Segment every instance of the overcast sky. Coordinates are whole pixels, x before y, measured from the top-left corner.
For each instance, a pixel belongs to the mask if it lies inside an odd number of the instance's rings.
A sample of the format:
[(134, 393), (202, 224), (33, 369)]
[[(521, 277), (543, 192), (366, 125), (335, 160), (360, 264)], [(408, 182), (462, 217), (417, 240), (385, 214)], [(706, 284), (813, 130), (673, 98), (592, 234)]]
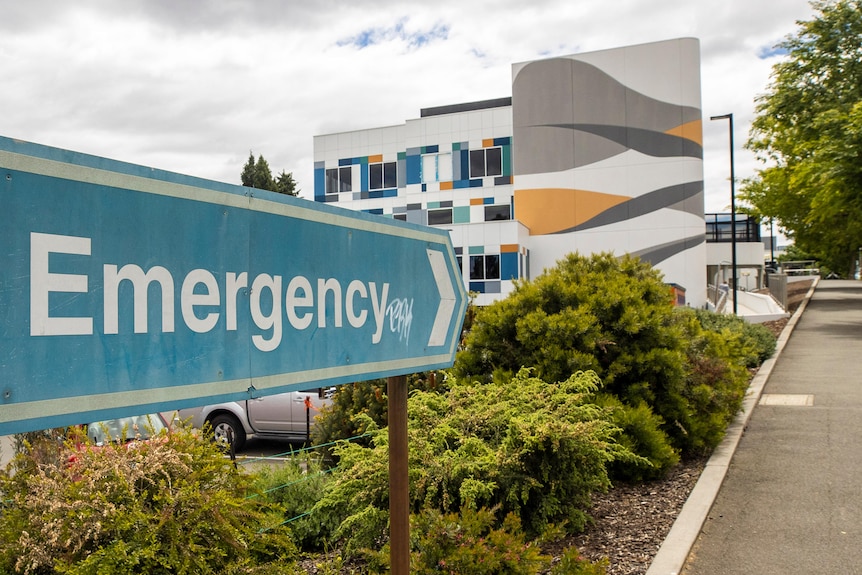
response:
[(0, 70), (0, 135), (235, 184), (250, 151), (265, 156), (274, 174), (292, 171), (305, 198), (313, 195), (313, 135), (398, 124), (419, 116), (420, 108), (511, 96), (511, 63), (681, 37), (697, 37), (701, 43), (706, 211), (728, 211), (730, 202), (728, 122), (709, 122), (709, 116), (734, 113), (737, 178), (751, 177), (758, 165), (743, 148), (754, 111), (754, 98), (767, 89), (772, 65), (781, 57), (773, 47), (815, 13), (806, 0), (527, 0), (404, 2), (393, 0), (368, 1), (216, 0), (195, 3), (170, 0), (0, 0)]

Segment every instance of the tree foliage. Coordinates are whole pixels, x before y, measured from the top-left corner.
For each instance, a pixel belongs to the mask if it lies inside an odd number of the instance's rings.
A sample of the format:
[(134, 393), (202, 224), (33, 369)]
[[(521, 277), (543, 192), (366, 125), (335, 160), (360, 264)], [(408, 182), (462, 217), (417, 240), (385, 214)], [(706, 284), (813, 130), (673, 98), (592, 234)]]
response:
[(788, 55), (773, 66), (772, 81), (766, 92), (757, 99), (757, 113), (747, 145), (767, 166), (743, 184), (739, 197), (749, 202), (758, 216), (775, 219), (803, 250), (817, 255), (823, 264), (832, 269), (851, 273), (855, 256), (862, 243), (862, 3), (858, 0), (829, 0), (811, 2), (817, 13), (811, 20), (797, 22), (800, 28), (777, 46)]
[(268, 163), (265, 158), (260, 154), (256, 161), (254, 155), (251, 151), (249, 157), (241, 173), (241, 181), (242, 185), (249, 187), (266, 190), (293, 196), (297, 196), (300, 190), (298, 189), (292, 173), (283, 171), (277, 177), (273, 177), (271, 170)]

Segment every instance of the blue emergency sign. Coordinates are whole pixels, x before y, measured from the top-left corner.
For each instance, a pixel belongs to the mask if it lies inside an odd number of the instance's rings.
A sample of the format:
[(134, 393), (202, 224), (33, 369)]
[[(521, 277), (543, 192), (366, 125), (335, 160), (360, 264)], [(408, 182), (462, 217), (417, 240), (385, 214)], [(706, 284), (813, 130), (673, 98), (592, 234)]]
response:
[(221, 183), (31, 143), (0, 137), (0, 435), (123, 416), (409, 373), (452, 366), (468, 299), (448, 232), (245, 187)]

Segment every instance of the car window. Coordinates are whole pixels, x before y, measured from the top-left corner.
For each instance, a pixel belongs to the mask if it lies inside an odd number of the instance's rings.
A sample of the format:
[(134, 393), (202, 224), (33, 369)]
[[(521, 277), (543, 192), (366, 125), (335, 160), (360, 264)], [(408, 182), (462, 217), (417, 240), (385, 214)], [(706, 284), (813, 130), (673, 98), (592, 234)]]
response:
[(161, 417), (156, 414), (142, 415), (95, 422), (88, 424), (87, 429), (90, 440), (97, 445), (102, 445), (108, 441), (124, 442), (137, 439), (144, 440), (158, 434), (166, 427)]

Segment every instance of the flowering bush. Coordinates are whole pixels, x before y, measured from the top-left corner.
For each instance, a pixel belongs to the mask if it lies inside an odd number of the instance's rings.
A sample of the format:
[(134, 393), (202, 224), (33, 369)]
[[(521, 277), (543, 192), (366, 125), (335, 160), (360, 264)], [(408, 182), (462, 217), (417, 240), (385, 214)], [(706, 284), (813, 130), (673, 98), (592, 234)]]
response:
[(0, 475), (0, 573), (94, 575), (103, 573), (194, 574), (229, 573), (291, 573), (295, 549), (280, 529), (267, 530), (283, 519), (279, 509), (255, 499), (248, 499), (250, 479), (235, 469), (213, 443), (201, 441), (184, 429), (133, 444), (110, 443), (98, 448), (86, 445), (83, 437), (75, 435), (66, 442), (57, 458), (42, 458), (43, 449), (33, 449), (17, 456), (11, 467)]

